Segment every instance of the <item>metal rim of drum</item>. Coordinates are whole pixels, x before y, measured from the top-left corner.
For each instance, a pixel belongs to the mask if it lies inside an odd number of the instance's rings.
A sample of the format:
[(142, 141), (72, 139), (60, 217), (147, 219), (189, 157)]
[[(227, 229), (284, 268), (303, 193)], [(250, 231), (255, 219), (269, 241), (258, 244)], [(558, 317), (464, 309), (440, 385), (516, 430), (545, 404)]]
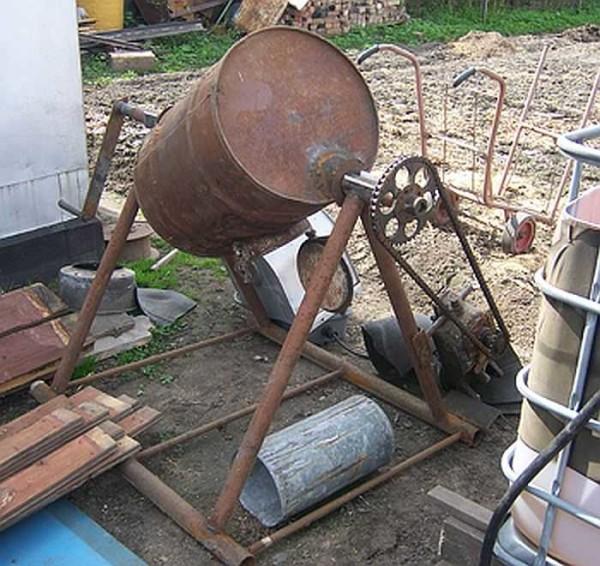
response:
[[(321, 307), (324, 311), (335, 313), (341, 313), (345, 312), (352, 302), (353, 296), (353, 281), (351, 272), (343, 258), (339, 262)], [(323, 250), (325, 245), (326, 238), (320, 238), (316, 239), (309, 239), (302, 244), (297, 255), (297, 268), (300, 281), (304, 289), (307, 290), (310, 283), (311, 276), (320, 259)], [(337, 291), (341, 288), (341, 292)], [(336, 299), (339, 295), (340, 299)]]
[(282, 31), (300, 34), (313, 38), (326, 45), (340, 56), (340, 60), (345, 62), (354, 72), (363, 86), (371, 107), (371, 114), (374, 119), (375, 142), (368, 159), (363, 164), (363, 168), (369, 170), (374, 164), (378, 150), (379, 136), (379, 122), (376, 104), (370, 89), (360, 71), (351, 59), (340, 49), (319, 35), (303, 29), (286, 26), (270, 26), (256, 31), (249, 34), (237, 42), (227, 52), (218, 63), (218, 73), (213, 85), (211, 100), (211, 112), (216, 125), (219, 138), (234, 162), (263, 190), (276, 194), (288, 200), (311, 204), (320, 204), (324, 206), (332, 202), (332, 198), (325, 198), (315, 201), (311, 201), (293, 196), (287, 193), (282, 193), (274, 188), (267, 185), (264, 180), (259, 179), (254, 172), (250, 171), (233, 149), (225, 131), (219, 108), (219, 93), (221, 89), (223, 74), (228, 62), (243, 45), (251, 41), (259, 35), (276, 31)]

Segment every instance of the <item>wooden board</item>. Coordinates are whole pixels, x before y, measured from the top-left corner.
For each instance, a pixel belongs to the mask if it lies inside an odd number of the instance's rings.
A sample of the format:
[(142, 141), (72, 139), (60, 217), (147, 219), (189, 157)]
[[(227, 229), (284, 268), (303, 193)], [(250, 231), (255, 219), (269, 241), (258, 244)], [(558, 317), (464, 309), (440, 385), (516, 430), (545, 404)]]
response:
[[(441, 530), (439, 544), (439, 556), (449, 563), (458, 566), (465, 564), (478, 564), (479, 556), (487, 527), (492, 515), (492, 511), (450, 490), (438, 485), (427, 493), (428, 498), (433, 502), (445, 513), (450, 515), (444, 522)], [(493, 560), (491, 565), (496, 566), (500, 564), (497, 560)]]
[(39, 282), (28, 287), (23, 288), (0, 295), (0, 337), (16, 331), (25, 329), (56, 317), (67, 312), (67, 306), (60, 298), (44, 285)]
[(458, 494), (439, 485), (428, 492), (427, 497), (434, 502), (445, 512), (471, 526), (480, 530), (485, 531), (492, 515), (492, 511)]
[(60, 359), (70, 336), (70, 329), (76, 319), (76, 315), (68, 315), (55, 320), (49, 321), (30, 328), (9, 334), (0, 338), (0, 383), (8, 382), (24, 374), (32, 372)]
[(97, 427), (69, 442), (39, 461), (0, 483), (0, 528), (4, 528), (7, 522), (19, 517), (32, 505), (59, 490), (87, 472), (91, 473), (94, 467), (99, 468), (117, 448), (117, 443)]
[[(475, 564), (479, 564), (479, 558), (485, 534), (485, 532), (471, 526), (453, 517), (449, 517), (444, 522), (440, 536), (439, 549), (439, 555), (445, 560), (457, 566)], [(501, 566), (501, 563), (496, 559), (492, 559), (491, 566)]]
[(7, 436), (16, 434), (19, 431), (33, 424), (56, 409), (66, 407), (68, 402), (66, 395), (60, 395), (56, 397), (13, 420), (0, 426), (0, 440)]
[(277, 24), (281, 18), (288, 4), (287, 0), (244, 0), (241, 5), (235, 18), (236, 26), (246, 32), (252, 32), (265, 27)]
[(160, 418), (161, 414), (160, 412), (148, 406), (144, 406), (131, 414), (127, 416), (119, 421), (119, 426), (123, 428), (126, 433), (131, 436), (136, 436), (150, 427)]
[(139, 401), (128, 396), (123, 395), (118, 398), (113, 397), (91, 386), (89, 386), (68, 398), (72, 403), (93, 402), (105, 407), (109, 413), (109, 418), (116, 421), (132, 413), (136, 408), (139, 403)]
[(0, 484), (0, 530), (4, 529), (25, 517), (35, 512), (79, 487), (89, 480), (105, 472), (123, 462), (134, 455), (141, 448), (140, 444), (128, 436), (125, 436), (116, 442), (111, 439), (114, 444), (115, 448), (104, 454), (89, 465), (81, 467), (77, 472), (70, 477), (56, 483), (37, 497), (32, 497), (13, 514), (2, 518), (2, 484)]
[(69, 441), (82, 432), (85, 422), (81, 415), (63, 408), (59, 408), (47, 415), (28, 427), (11, 436), (7, 437), (0, 441), (0, 481), (48, 454), (52, 450)]
[[(67, 408), (73, 410), (83, 404), (96, 402), (96, 398), (100, 396), (108, 396), (92, 386), (89, 386), (69, 397), (64, 395), (60, 395), (39, 406), (19, 417), (5, 424), (0, 426), (0, 440), (8, 435), (14, 435), (19, 431), (32, 425), (38, 420), (51, 413), (58, 408)], [(108, 411), (109, 409), (101, 403), (95, 403)]]

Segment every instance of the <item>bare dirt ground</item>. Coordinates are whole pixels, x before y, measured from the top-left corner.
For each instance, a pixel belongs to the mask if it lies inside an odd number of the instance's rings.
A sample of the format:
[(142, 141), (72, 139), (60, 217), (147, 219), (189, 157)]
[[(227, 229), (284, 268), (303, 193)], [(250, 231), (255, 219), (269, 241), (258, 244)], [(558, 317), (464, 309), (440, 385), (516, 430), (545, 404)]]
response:
[[(441, 516), (427, 501), (426, 492), (439, 483), (492, 508), (507, 486), (499, 468), (499, 457), (515, 436), (516, 418), (499, 420), (476, 449), (456, 445), (264, 553), (260, 563), (274, 565), (435, 564)], [(507, 100), (499, 137), (497, 171), (501, 169), (543, 42), (553, 44), (539, 96), (546, 102), (536, 105), (537, 123), (561, 132), (576, 126), (600, 59), (600, 32), (586, 28), (548, 37), (522, 37), (503, 40), (470, 38), (456, 46), (431, 45), (417, 49), (423, 68), (429, 129), (436, 132), (441, 126), (443, 92), (453, 76), (471, 65), (484, 65), (499, 72), (508, 82)], [(164, 418), (144, 439), (146, 444), (154, 443), (249, 403), (258, 395), (276, 355), (276, 349), (262, 338), (250, 337), (164, 364), (161, 369), (175, 379), (166, 384), (138, 373), (98, 384), (105, 391), (138, 395), (164, 413)], [(152, 565), (211, 564), (211, 557), (113, 471), (77, 491), (73, 497), (79, 506)], [(465, 229), (511, 331), (516, 349), (526, 361), (531, 353), (539, 302), (532, 280), (533, 270), (541, 265), (550, 245), (551, 229), (540, 225), (534, 251), (524, 256), (508, 257), (500, 248), (502, 214), (463, 203)], [(149, 467), (199, 509), (209, 510), (247, 423), (244, 419), (149, 461)], [(381, 54), (366, 63), (363, 70), (380, 108), (381, 140), (377, 169), (397, 156), (414, 154), (418, 149), (412, 73), (405, 63)], [(112, 99), (128, 96), (131, 102), (159, 112), (186, 93), (202, 72), (148, 76), (85, 89), (90, 161), (96, 156)], [(175, 346), (238, 328), (244, 324), (244, 312), (234, 304), (232, 285), (204, 270), (187, 270), (182, 290), (200, 302), (186, 320), (186, 328), (172, 341)], [(457, 287), (467, 277), (458, 244), (450, 234), (427, 228), (406, 250), (407, 258), (436, 288), (448, 282)], [(539, 139), (531, 137), (523, 150), (523, 158), (514, 176), (514, 196), (541, 207), (546, 201), (544, 184), (560, 173), (563, 161), (551, 144), (539, 145)], [(357, 230), (348, 249), (364, 283), (362, 295), (355, 301), (350, 328), (350, 340), (360, 345), (359, 325), (364, 321), (389, 315), (389, 304), (362, 234)], [(341, 381), (285, 403), (274, 424), (277, 429), (337, 402), (357, 390)], [(441, 433), (386, 405), (396, 431), (396, 459), (411, 455), (442, 437)], [(128, 123), (109, 183), (109, 190), (123, 194), (131, 185), (131, 169), (144, 135), (143, 128)], [(449, 132), (471, 139), (473, 95), (451, 92), (452, 101), (448, 113)], [(231, 522), (230, 532), (247, 545), (268, 532), (246, 515), (238, 511)], [(478, 106), (478, 144), (484, 145), (482, 130), (487, 127), (494, 92), (485, 82)], [(450, 179), (470, 184), (469, 158), (455, 155)], [(304, 361), (293, 377), (296, 384), (323, 372)], [(428, 312), (427, 303), (411, 284), (407, 285), (416, 309)], [(13, 397), (12, 403), (26, 405), (25, 395)], [(439, 161), (439, 145), (432, 145), (432, 156)]]

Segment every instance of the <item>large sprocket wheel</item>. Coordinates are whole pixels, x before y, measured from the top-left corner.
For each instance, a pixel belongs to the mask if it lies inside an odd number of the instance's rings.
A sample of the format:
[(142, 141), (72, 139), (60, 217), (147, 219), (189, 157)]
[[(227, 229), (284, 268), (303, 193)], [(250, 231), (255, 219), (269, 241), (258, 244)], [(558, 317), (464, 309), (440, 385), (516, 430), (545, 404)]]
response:
[(431, 219), (439, 188), (439, 177), (434, 165), (424, 157), (410, 157), (408, 158), (399, 158), (392, 163), (381, 176), (371, 197), (371, 216), (374, 230), (379, 239), (394, 247), (400, 246), (416, 237), (427, 222)]

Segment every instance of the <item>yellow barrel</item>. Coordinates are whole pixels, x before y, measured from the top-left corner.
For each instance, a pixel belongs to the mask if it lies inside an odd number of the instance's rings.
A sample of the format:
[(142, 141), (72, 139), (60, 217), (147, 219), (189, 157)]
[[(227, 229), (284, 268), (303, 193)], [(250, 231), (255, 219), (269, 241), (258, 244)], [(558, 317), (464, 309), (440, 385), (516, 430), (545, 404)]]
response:
[(85, 9), (89, 17), (95, 20), (95, 28), (98, 30), (115, 30), (123, 28), (124, 18), (124, 0), (77, 0), (77, 5)]

